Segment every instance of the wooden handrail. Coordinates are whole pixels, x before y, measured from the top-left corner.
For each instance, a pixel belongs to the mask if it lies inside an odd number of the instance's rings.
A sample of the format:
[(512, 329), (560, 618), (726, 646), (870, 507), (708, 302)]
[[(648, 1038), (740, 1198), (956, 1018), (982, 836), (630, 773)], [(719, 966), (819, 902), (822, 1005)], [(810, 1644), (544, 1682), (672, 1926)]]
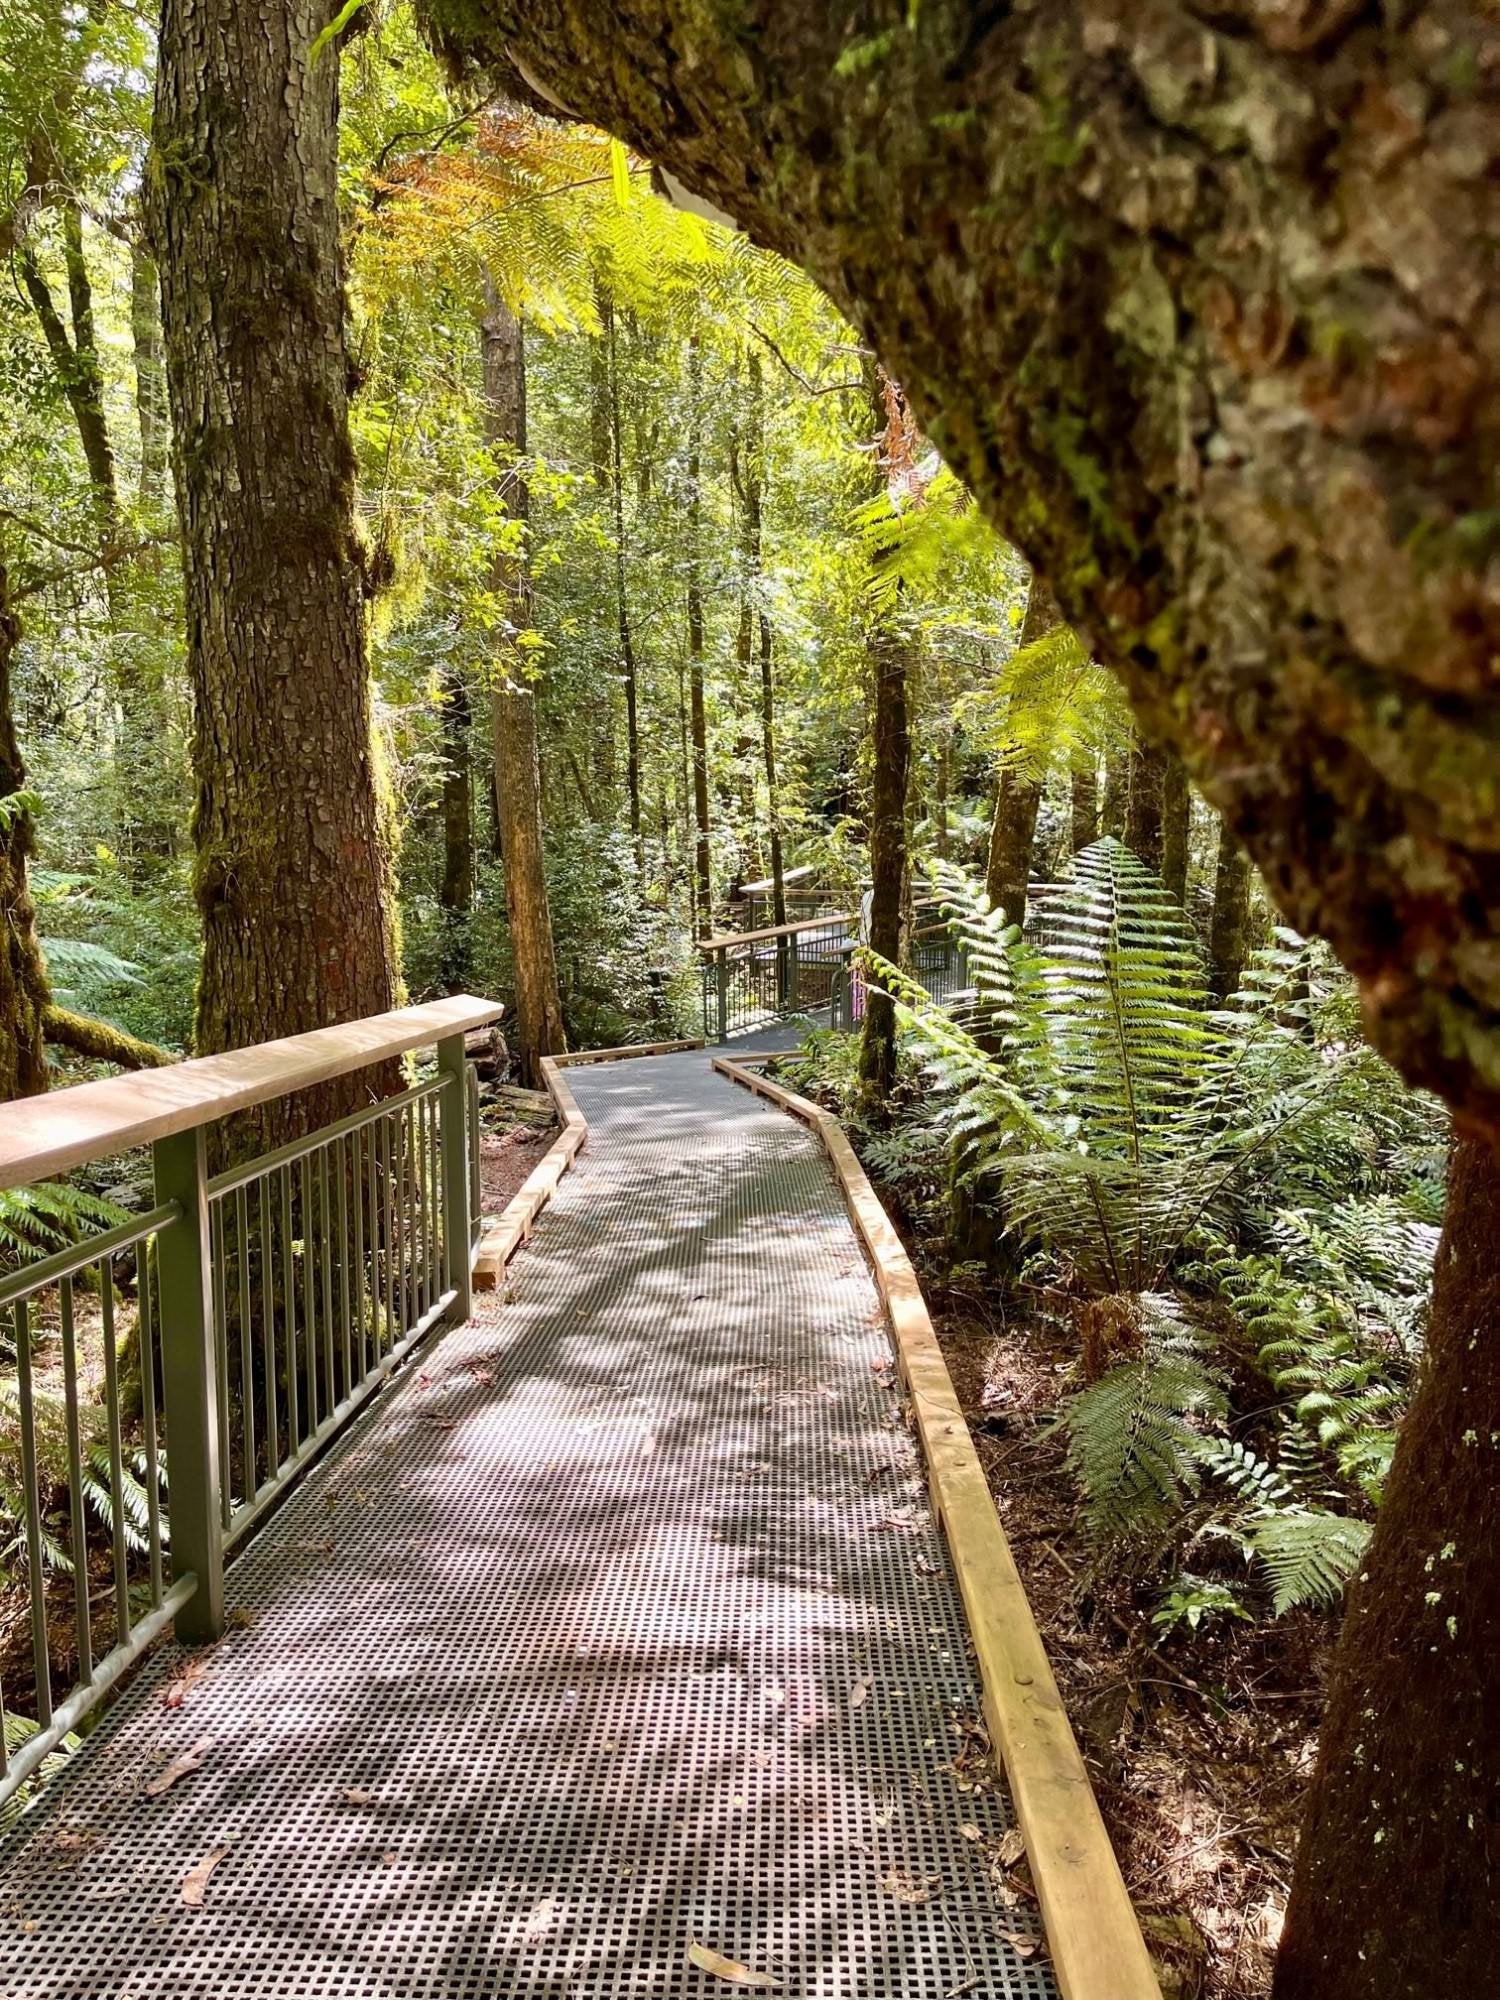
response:
[(696, 942), (699, 952), (707, 953), (738, 944), (765, 940), (856, 921), (850, 912), (833, 911), (817, 917), (783, 925), (746, 932), (728, 932)]
[(82, 1084), (0, 1106), (0, 1189), (52, 1177), (89, 1161), (200, 1126), (498, 1020), (503, 1007), (470, 995), (462, 995), (149, 1071)]

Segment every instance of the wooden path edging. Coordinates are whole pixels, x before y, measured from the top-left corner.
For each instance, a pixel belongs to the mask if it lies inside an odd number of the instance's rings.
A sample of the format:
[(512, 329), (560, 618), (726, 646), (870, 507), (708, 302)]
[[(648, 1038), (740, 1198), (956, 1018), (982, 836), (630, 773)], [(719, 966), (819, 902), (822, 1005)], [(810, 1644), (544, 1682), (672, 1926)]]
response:
[(1005, 1772), (1037, 1891), (1057, 1981), (1064, 2000), (1160, 2000), (1161, 1991), (1003, 1528), (910, 1260), (835, 1115), (776, 1084), (739, 1059), (713, 1057), (713, 1068), (812, 1127), (828, 1154), (881, 1291), (927, 1465), (934, 1512), (945, 1532), (980, 1671), (985, 1719)]
[(588, 1126), (561, 1072), (563, 1067), (690, 1051), (704, 1047), (701, 1039), (634, 1045), (541, 1058), (537, 1067), (559, 1118), (560, 1133), (494, 1223), (482, 1235), (474, 1258), (472, 1283), (477, 1290), (494, 1290), (509, 1259), (530, 1237), (538, 1214), (546, 1205), (588, 1137)]

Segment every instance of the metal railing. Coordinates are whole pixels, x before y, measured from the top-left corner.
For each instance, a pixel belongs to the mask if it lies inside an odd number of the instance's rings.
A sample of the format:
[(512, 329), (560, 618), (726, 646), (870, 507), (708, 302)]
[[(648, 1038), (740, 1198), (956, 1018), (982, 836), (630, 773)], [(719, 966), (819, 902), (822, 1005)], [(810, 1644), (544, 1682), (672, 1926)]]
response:
[[(118, 1078), (0, 1107), (0, 1187), (22, 1186), (149, 1141), (156, 1201), (150, 1211), (0, 1278), (0, 1507), (7, 1529), (3, 1566), (25, 1585), (30, 1667), (0, 1688), (0, 1806), (18, 1791), (169, 1625), (186, 1641), (210, 1641), (223, 1630), (225, 1557), (425, 1334), (443, 1320), (467, 1318), (478, 1212), (478, 1095), (463, 1036), (499, 1016), (499, 1008), (464, 996), (134, 1077)], [(434, 1045), (438, 1073), (255, 1159), (209, 1176), (206, 1129), (225, 1116)]]
[(827, 1008), (847, 955), (856, 920), (846, 912), (745, 933), (726, 933), (700, 942), (704, 1039), (722, 1041), (777, 1020)]
[[(907, 972), (938, 1004), (947, 1005), (963, 1000), (971, 988), (967, 960), (961, 943), (942, 924), (919, 929), (911, 940)], [(845, 962), (833, 984), (829, 1004), (829, 1021), (832, 1028), (848, 1032), (863, 1022), (868, 979), (851, 945), (846, 951)]]

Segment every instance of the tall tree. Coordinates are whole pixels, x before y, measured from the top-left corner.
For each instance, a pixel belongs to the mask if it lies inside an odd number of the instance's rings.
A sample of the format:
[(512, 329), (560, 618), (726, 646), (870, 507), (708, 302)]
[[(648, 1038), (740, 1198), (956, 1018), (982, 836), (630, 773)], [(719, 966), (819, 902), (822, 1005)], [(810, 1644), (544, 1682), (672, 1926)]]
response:
[(1132, 745), (1129, 761), (1124, 840), (1140, 860), (1159, 872), (1162, 868), (1164, 847), (1164, 814), (1169, 758), (1165, 748), (1137, 736)]
[(9, 574), (0, 548), (0, 1101), (36, 1094), (47, 1087), (48, 1071), (44, 1043), (44, 1017), (50, 997), (27, 876), (35, 837), (25, 795), (26, 774), (18, 744), (12, 707), (12, 660), (21, 635), (21, 622), (11, 600)]
[(1071, 774), (1070, 838), (1073, 851), (1078, 852), (1090, 845), (1099, 837), (1100, 804), (1096, 761), (1092, 753), (1088, 753), (1085, 760), (1076, 765)]
[(775, 738), (775, 692), (772, 626), (764, 593), (765, 401), (763, 371), (758, 353), (747, 355), (743, 414), (731, 446), (731, 470), (740, 514), (742, 575), (737, 656), (742, 676), (748, 680), (758, 638), (758, 712), (761, 764), (767, 792), (766, 843), (772, 887), (772, 921), (779, 926), (787, 922), (779, 782)]
[(705, 683), (705, 641), (703, 591), (702, 461), (703, 391), (701, 341), (695, 333), (689, 347), (690, 427), (687, 506), (688, 545), (686, 601), (690, 687), (690, 719), (697, 928), (699, 936), (708, 936), (712, 929), (713, 886), (709, 786), (709, 761)]
[(467, 988), (470, 976), (470, 920), (474, 894), (473, 796), (470, 733), (472, 719), (468, 683), (461, 669), (451, 666), (442, 676), (439, 690), (443, 765), (441, 804), (443, 831), (443, 869), (439, 892), (444, 927), (442, 977), (446, 990), (459, 993)]
[(131, 325), (140, 447), (139, 501), (148, 515), (159, 512), (164, 502), (168, 452), (168, 422), (167, 393), (162, 350), (158, 279), (155, 264), (143, 246), (133, 238), (130, 248), (131, 272)]
[(610, 485), (613, 512), (616, 607), (620, 670), (625, 694), (627, 753), (627, 788), (631, 831), (639, 874), (644, 874), (641, 748), (639, 709), (639, 681), (627, 587), (627, 545), (625, 513), (621, 397), (616, 312), (602, 284), (596, 293), (603, 322), (607, 372), (607, 401)]
[[(524, 674), (521, 650), (511, 643), (499, 662), (494, 699), (495, 769), (507, 907), (511, 937), (516, 1007), (512, 1052), (528, 1080), (536, 1081), (538, 1058), (566, 1051), (546, 877), (540, 766), (535, 695)], [(499, 487), (509, 519), (529, 526), (529, 488), (524, 468), (527, 439), (525, 338), (522, 322), (488, 282), (480, 338), (488, 441), (502, 461)], [(495, 559), (491, 584), (507, 604), (507, 622), (512, 634), (524, 633), (531, 625), (530, 571), (524, 541), (514, 554), (502, 546)]]
[(1186, 771), (1177, 757), (1168, 751), (1163, 774), (1162, 797), (1162, 846), (1161, 873), (1164, 884), (1180, 905), (1186, 903), (1191, 827), (1191, 794)]
[[(986, 869), (986, 890), (992, 906), (1003, 910), (1009, 922), (1024, 925), (1037, 822), (1043, 791), (1041, 775), (1026, 775), (1007, 764), (1000, 776), (992, 821)], [(1027, 606), (1018, 642), (1018, 651), (1035, 644), (1062, 622), (1054, 596), (1042, 579), (1033, 576), (1029, 588)]]
[[(205, 933), (195, 1039), (204, 1053), (384, 1011), (396, 1000), (389, 838), (371, 722), (365, 614), (372, 578), (355, 516), (338, 206), (338, 61), (310, 59), (311, 42), (328, 18), (321, 0), (167, 0), (161, 21), (151, 170), (147, 178), (161, 287), (184, 564), (189, 672), (194, 696), (195, 888)], [(327, 1085), (257, 1121), (263, 1133), (284, 1133), (357, 1104), (369, 1087), (359, 1076)]]
[(1249, 949), (1249, 924), (1253, 865), (1246, 849), (1226, 824), (1220, 827), (1209, 941), (1209, 956), (1212, 990), (1222, 1000), (1237, 992)]

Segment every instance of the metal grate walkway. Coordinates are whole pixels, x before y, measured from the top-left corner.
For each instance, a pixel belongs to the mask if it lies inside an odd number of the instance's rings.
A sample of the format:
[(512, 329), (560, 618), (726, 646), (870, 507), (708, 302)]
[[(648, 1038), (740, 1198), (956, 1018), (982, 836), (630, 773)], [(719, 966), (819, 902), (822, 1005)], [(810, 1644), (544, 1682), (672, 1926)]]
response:
[[(499, 1296), (428, 1352), (307, 1481), (230, 1570), (234, 1624), (175, 1709), (164, 1701), (187, 1656), (163, 1648), (0, 1855), (0, 1994), (7, 2000), (479, 2000), (678, 2000), (735, 1990), (688, 1963), (693, 1941), (775, 1976), (796, 2000), (1054, 2000), (1031, 1915), (996, 1903), (986, 1849), (1007, 1827), (1003, 1800), (963, 1779), (964, 1720), (978, 1711), (961, 1612), (881, 1367), (888, 1353), (874, 1289), (817, 1141), (689, 1055), (570, 1072), (592, 1136)], [(195, 1744), (203, 1764), (154, 1798), (147, 1782)], [(223, 1848), (197, 1910), (182, 1902), (183, 1876)]]

